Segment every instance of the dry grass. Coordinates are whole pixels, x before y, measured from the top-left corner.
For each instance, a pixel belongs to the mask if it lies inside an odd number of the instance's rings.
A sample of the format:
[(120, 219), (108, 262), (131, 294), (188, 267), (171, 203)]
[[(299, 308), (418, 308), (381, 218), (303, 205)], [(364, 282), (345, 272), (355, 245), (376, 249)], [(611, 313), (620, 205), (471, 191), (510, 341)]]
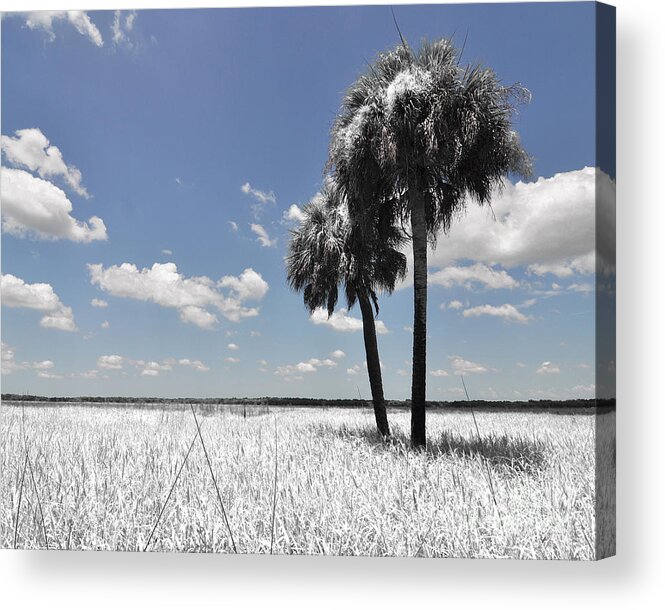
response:
[[(388, 413), (397, 438), (385, 445), (374, 434), (371, 410), (274, 409), (269, 413), (246, 418), (226, 411), (200, 416), (201, 428), (219, 490), (219, 499), (200, 442), (195, 443), (148, 547), (155, 551), (234, 552), (219, 500), (223, 502), (239, 553), (285, 553), (582, 559), (595, 558), (594, 496), (595, 492), (594, 417), (587, 415), (477, 413), (482, 440), (477, 438), (470, 414), (434, 412), (428, 418), (430, 445), (427, 453), (410, 451), (405, 441), (409, 415), (403, 411)], [(13, 548), (15, 530), (18, 548), (45, 548), (47, 536), (49, 548), (143, 551), (197, 428), (190, 412), (77, 406), (25, 407), (25, 439), (20, 407), (3, 404), (0, 412), (0, 547)], [(494, 505), (487, 479), (488, 464), (497, 501)], [(25, 475), (26, 447), (29, 458)]]

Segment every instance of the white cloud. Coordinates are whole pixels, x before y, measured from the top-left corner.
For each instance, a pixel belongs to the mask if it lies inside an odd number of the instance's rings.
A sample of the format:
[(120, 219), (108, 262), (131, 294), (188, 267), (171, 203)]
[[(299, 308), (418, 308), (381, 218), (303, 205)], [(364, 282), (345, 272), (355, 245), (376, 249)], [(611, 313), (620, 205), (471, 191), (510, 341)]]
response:
[(547, 361), (543, 362), (537, 370), (537, 373), (542, 374), (560, 374), (560, 369), (558, 365), (551, 362)]
[(595, 286), (589, 283), (573, 283), (568, 286), (567, 289), (574, 292), (585, 293), (591, 293), (595, 291)]
[(43, 361), (37, 362), (33, 362), (31, 367), (38, 370), (42, 370), (51, 369), (54, 367), (54, 362), (50, 360), (45, 360)]
[(562, 278), (577, 273), (591, 273), (595, 271), (594, 254), (596, 247), (596, 211), (601, 239), (597, 250), (613, 271), (615, 222), (615, 183), (604, 173), (590, 167), (579, 170), (557, 174), (550, 178), (540, 178), (534, 182), (513, 184), (506, 182), (502, 191), (492, 196), (492, 209), (470, 202), (465, 214), (452, 227), (448, 236), (441, 236), (436, 249), (429, 255), (429, 265), (443, 269), (459, 261), (465, 260), (508, 268), (524, 265), (533, 273), (542, 275), (549, 272)]
[(465, 317), (476, 317), (485, 315), (499, 317), (507, 321), (525, 324), (529, 322), (529, 317), (520, 312), (516, 307), (510, 304), (505, 304), (498, 306), (493, 306), (487, 304), (464, 310), (463, 315)]
[(407, 376), (411, 375), (411, 372), (405, 369), (397, 369), (397, 374), (404, 377), (409, 377)]
[(163, 372), (171, 371), (172, 369), (173, 362), (169, 360), (160, 363), (155, 361), (151, 361), (144, 363), (142, 361), (138, 361), (137, 365), (142, 367), (141, 376), (149, 376), (154, 377), (158, 376)]
[(352, 367), (350, 367), (346, 369), (346, 373), (353, 376), (357, 375), (361, 372), (362, 368), (359, 364), (357, 364)]
[(181, 359), (177, 362), (183, 366), (188, 366), (198, 371), (202, 372), (206, 372), (211, 369), (200, 360), (192, 360), (185, 358), (186, 359)]
[(519, 368), (526, 368), (526, 364), (525, 364), (521, 362), (517, 362), (516, 365)]
[(258, 236), (256, 241), (260, 242), (263, 247), (271, 247), (275, 246), (277, 242), (276, 238), (270, 238), (266, 230), (262, 225), (258, 224), (251, 224), (251, 230)]
[(242, 192), (252, 197), (262, 204), (270, 203), (274, 204), (276, 203), (276, 199), (275, 195), (272, 191), (268, 192), (262, 191), (258, 189), (252, 188), (249, 182), (247, 182), (241, 186)]
[(235, 357), (229, 357), (225, 358), (225, 361), (234, 364), (236, 364), (240, 362), (240, 359)]
[(61, 374), (49, 372), (47, 371), (40, 371), (36, 374), (38, 378), (47, 379), (63, 379), (63, 376)]
[(236, 351), (240, 348), (239, 347), (237, 344), (233, 343), (229, 343), (227, 346), (227, 348), (231, 350)]
[(453, 310), (459, 309), (463, 307), (463, 303), (461, 301), (457, 300), (453, 300), (448, 303), (448, 308), (451, 309), (455, 309)]
[(14, 349), (1, 341), (2, 364), (1, 369), (2, 375), (8, 375), (21, 370), (31, 369), (37, 371), (37, 377), (47, 379), (63, 379), (62, 375), (50, 372), (55, 366), (53, 360), (47, 360), (32, 362), (16, 362)]
[(301, 208), (296, 204), (292, 204), (283, 214), (283, 220), (288, 223), (301, 223), (304, 219), (304, 214)]
[(132, 35), (134, 28), (134, 23), (137, 15), (136, 11), (130, 11), (124, 14), (119, 10), (114, 11), (114, 19), (111, 27), (113, 44), (124, 46), (128, 48), (132, 48), (136, 46), (135, 40), (133, 40)]
[(110, 324), (109, 322), (105, 320), (100, 324), (101, 328), (106, 329), (110, 328)]
[(257, 360), (257, 364), (258, 364), (264, 367), (268, 365), (268, 362), (264, 359), (259, 359), (261, 360)]
[(450, 266), (436, 272), (429, 274), (428, 281), (430, 285), (440, 285), (448, 288), (454, 286), (463, 286), (470, 289), (474, 283), (482, 284), (484, 287), (492, 289), (510, 289), (518, 286), (518, 282), (504, 270), (496, 270), (484, 264), (477, 263), (469, 266)]
[[(342, 308), (338, 311), (334, 312), (329, 318), (327, 310), (318, 307), (310, 316), (310, 321), (317, 325), (327, 325), (337, 331), (344, 332), (353, 332), (361, 330), (363, 327), (361, 319), (350, 316), (346, 309)], [(377, 334), (385, 334), (389, 332), (383, 321), (375, 321), (375, 325)]]
[(1, 171), (2, 211), (2, 230), (17, 236), (31, 235), (38, 238), (51, 239), (67, 239), (77, 242), (89, 242), (107, 239), (106, 227), (102, 219), (93, 215), (88, 222), (78, 221), (70, 215), (73, 205), (62, 190), (48, 181), (35, 177), (23, 170), (3, 167)]
[(454, 356), (450, 358), (452, 368), (455, 375), (468, 375), (470, 374), (487, 372), (488, 368), (480, 364), (466, 360), (458, 356)]
[(97, 362), (97, 366), (100, 368), (112, 370), (118, 370), (123, 368), (124, 362), (124, 357), (119, 355), (103, 355), (98, 358)]
[(50, 284), (43, 283), (27, 284), (21, 279), (10, 274), (4, 274), (0, 278), (2, 305), (10, 307), (34, 309), (44, 313), (40, 323), (41, 327), (52, 328), (67, 331), (77, 331), (71, 307), (66, 306), (62, 303)]
[(346, 355), (344, 351), (343, 351), (339, 349), (333, 351), (330, 355), (334, 358), (336, 359), (340, 359), (345, 358)]
[(255, 338), (255, 337), (259, 337), (261, 336), (261, 332), (253, 330), (249, 332), (250, 336), (250, 337)]
[(330, 359), (325, 359), (311, 358), (311, 359), (294, 364), (290, 364), (277, 367), (274, 373), (276, 375), (283, 376), (292, 376), (296, 374), (313, 373), (322, 367), (333, 368), (337, 366), (337, 362)]
[(161, 253), (167, 256), (171, 256), (173, 254), (172, 250), (168, 249), (162, 249)]
[(94, 298), (91, 300), (91, 304), (93, 307), (100, 308), (104, 308), (108, 307), (108, 303), (102, 299)]
[(97, 379), (99, 372), (99, 371), (95, 369), (91, 369), (91, 370), (86, 371), (79, 374), (79, 376), (85, 379)]
[(430, 374), (435, 377), (447, 377), (450, 375), (449, 374), (446, 370), (442, 369), (438, 369), (438, 370), (431, 371)]
[[(154, 263), (152, 267), (139, 270), (134, 264), (124, 263), (105, 268), (100, 264), (88, 264), (92, 284), (115, 296), (153, 302), (158, 305), (177, 309), (183, 322), (192, 323), (204, 329), (212, 328), (218, 321), (217, 316), (207, 309), (214, 308), (229, 320), (236, 322), (243, 318), (258, 315), (260, 309), (243, 306), (246, 300), (261, 300), (268, 290), (268, 285), (259, 274), (249, 267), (238, 276), (226, 276), (216, 283), (209, 278), (204, 276), (186, 278), (178, 272), (175, 263)], [(228, 289), (228, 295), (222, 292), (223, 287)]]
[(27, 367), (28, 363), (17, 363), (15, 359), (15, 353), (12, 347), (3, 342), (0, 342), (1, 348), (1, 371), (2, 375), (8, 375)]
[(31, 29), (43, 29), (47, 34), (52, 42), (55, 38), (55, 34), (53, 30), (53, 22), (62, 20), (68, 22), (75, 27), (78, 32), (87, 38), (94, 44), (99, 47), (103, 46), (103, 39), (99, 30), (91, 20), (86, 12), (78, 10), (71, 10), (67, 11), (40, 11), (30, 12), (26, 14), (26, 25)]
[(228, 225), (229, 224), (231, 229), (234, 233), (238, 232), (238, 230), (239, 228), (237, 223), (233, 221), (228, 221)]
[(66, 164), (58, 147), (52, 145), (39, 128), (29, 128), (15, 131), (15, 137), (1, 135), (1, 146), (7, 160), (13, 165), (25, 168), (37, 173), (41, 178), (62, 177), (71, 188), (82, 197), (89, 197), (87, 190), (82, 185), (82, 174), (76, 167)]

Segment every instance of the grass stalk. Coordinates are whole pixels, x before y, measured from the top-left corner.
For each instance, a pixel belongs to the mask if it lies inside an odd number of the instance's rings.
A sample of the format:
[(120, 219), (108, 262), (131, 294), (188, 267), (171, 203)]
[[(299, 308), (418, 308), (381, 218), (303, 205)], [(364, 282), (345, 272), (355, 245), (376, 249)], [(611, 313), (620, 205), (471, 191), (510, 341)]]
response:
[[(505, 533), (504, 525), (500, 510), (497, 501), (490, 469), (488, 461), (485, 456), (481, 454), (481, 458), (484, 464), (486, 470), (488, 483), (493, 501), (501, 524), (502, 529)], [(473, 407), (471, 407), (471, 411), (479, 443), (483, 444), (482, 441)], [(471, 402), (469, 396), (466, 386), (463, 374), (461, 378), (467, 401)]]
[(277, 487), (278, 465), (278, 451), (277, 428), (276, 416), (274, 420), (275, 432), (275, 448), (274, 471), (273, 500), (271, 526), (271, 535), (270, 554), (273, 555), (273, 550), (275, 527), (276, 506), (277, 500)]
[(200, 427), (193, 404), (189, 404), (196, 424), (199, 437), (206, 459), (211, 476), (217, 495), (223, 516), (225, 522), (228, 530), (234, 553), (238, 553), (232, 531), (229, 523), (226, 511), (224, 506), (216, 479), (205, 443), (201, 433)]
[(32, 482), (34, 488), (41, 520), (42, 530), (44, 538), (45, 544), (47, 550), (49, 549), (49, 545), (43, 510), (37, 485), (35, 480), (34, 473), (31, 462), (28, 456), (28, 452), (26, 448), (26, 456)]
[(19, 496), (16, 517), (14, 531), (14, 549), (17, 549), (18, 528), (20, 517), (20, 513), (23, 495), (23, 490), (24, 484), (25, 474), (27, 467), (28, 456), (26, 451), (20, 483), (19, 492)]
[(149, 545), (159, 523), (177, 482), (200, 432), (197, 431), (190, 444), (182, 463), (179, 468), (175, 478), (167, 496), (161, 508), (157, 519), (151, 531), (147, 541), (143, 549), (144, 553), (146, 551)]

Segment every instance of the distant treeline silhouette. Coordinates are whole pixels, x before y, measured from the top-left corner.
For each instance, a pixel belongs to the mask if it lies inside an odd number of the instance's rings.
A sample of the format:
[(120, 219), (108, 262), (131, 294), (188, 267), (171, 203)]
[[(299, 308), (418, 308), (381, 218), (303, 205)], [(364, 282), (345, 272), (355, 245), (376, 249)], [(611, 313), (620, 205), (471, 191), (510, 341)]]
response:
[[(152, 404), (175, 405), (188, 404), (207, 405), (297, 407), (371, 407), (371, 400), (353, 399), (329, 399), (294, 397), (228, 398), (193, 398), (133, 397), (111, 396), (48, 397), (44, 396), (11, 394), (2, 394), (2, 401), (65, 403), (126, 404)], [(615, 408), (615, 399), (572, 399), (568, 400), (490, 401), (483, 400), (441, 401), (427, 401), (427, 409), (481, 409), (485, 408), (510, 410), (527, 409), (545, 410), (608, 408)], [(410, 406), (410, 400), (385, 400), (387, 408), (406, 408)]]

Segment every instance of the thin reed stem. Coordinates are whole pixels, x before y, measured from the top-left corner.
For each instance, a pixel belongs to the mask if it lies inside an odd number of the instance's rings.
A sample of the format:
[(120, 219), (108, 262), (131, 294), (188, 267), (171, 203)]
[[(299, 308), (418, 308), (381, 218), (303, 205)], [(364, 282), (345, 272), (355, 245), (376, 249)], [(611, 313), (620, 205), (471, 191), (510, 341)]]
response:
[[(500, 510), (497, 501), (490, 469), (489, 466), (488, 461), (485, 456), (481, 454), (481, 459), (483, 462), (486, 470), (488, 482), (492, 497), (502, 529), (505, 533), (504, 525)], [(479, 442), (482, 443), (482, 441), (473, 407), (471, 407), (471, 411), (477, 435)], [(469, 396), (464, 379), (463, 374), (461, 378), (465, 393), (468, 402), (470, 402)]]
[(274, 420), (275, 432), (275, 448), (274, 471), (273, 500), (272, 512), (271, 527), (271, 535), (270, 554), (273, 555), (273, 550), (275, 527), (276, 506), (277, 500), (277, 485), (278, 463), (278, 453), (277, 428), (276, 415)]
[(193, 406), (190, 402), (190, 406), (197, 427), (198, 435), (202, 445), (208, 466), (217, 495), (221, 509), (229, 534), (234, 552), (234, 554), (238, 552), (229, 522), (227, 516), (216, 479), (214, 473), (212, 466), (205, 443), (202, 436), (198, 420)]
[(177, 482), (199, 434), (198, 430), (191, 442), (181, 465), (180, 466), (173, 483), (159, 513), (158, 517), (154, 525), (146, 543), (143, 549), (144, 553), (147, 550), (155, 531), (159, 523)]
[(27, 467), (28, 456), (26, 450), (22, 474), (20, 483), (19, 492), (19, 497), (17, 509), (15, 525), (14, 532), (14, 549), (17, 549), (18, 528), (20, 517), (20, 513), (23, 495), (23, 490), (24, 484), (25, 474)]
[(35, 480), (34, 473), (30, 459), (29, 460), (27, 449), (26, 454), (27, 462), (30, 472), (31, 478), (35, 492), (36, 497), (41, 519), (42, 529), (46, 548), (48, 551), (49, 547), (48, 538), (46, 528), (43, 510), (37, 485)]

